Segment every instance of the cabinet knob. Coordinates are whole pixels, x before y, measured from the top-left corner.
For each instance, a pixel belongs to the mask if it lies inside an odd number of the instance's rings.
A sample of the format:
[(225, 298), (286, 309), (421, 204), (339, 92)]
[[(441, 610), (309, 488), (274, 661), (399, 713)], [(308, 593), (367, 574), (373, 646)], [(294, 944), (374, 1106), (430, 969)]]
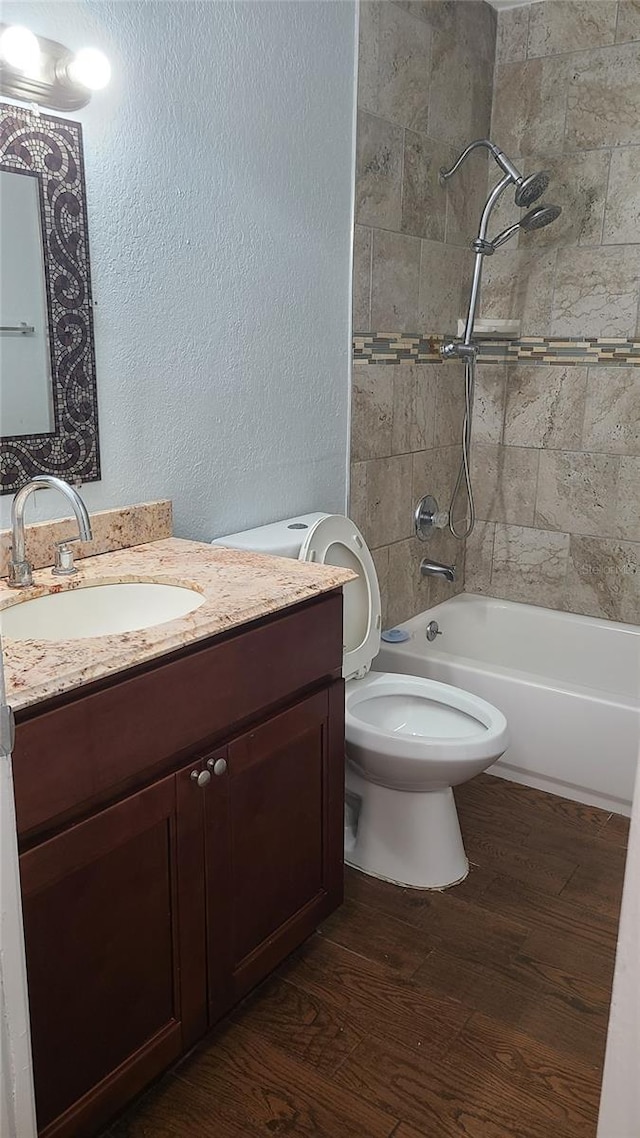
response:
[(191, 778), (200, 788), (207, 786), (211, 779), (211, 774), (207, 771), (203, 771), (193, 770), (191, 773)]
[(209, 759), (206, 766), (213, 771), (214, 775), (220, 776), (226, 773), (227, 769), (227, 761), (223, 758)]

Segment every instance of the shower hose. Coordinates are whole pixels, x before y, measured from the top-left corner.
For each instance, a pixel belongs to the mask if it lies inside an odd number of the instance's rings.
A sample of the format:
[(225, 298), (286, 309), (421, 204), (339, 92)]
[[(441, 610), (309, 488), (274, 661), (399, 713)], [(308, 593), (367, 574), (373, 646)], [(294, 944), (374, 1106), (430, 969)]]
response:
[[(470, 470), (470, 455), (473, 405), (476, 375), (475, 371), (476, 365), (475, 354), (465, 359), (465, 410), (462, 429), (462, 455), (459, 469), (449, 508), (449, 529), (453, 536), (459, 540), (463, 540), (469, 537), (475, 526), (475, 509)], [(454, 508), (461, 490), (463, 482), (469, 506), (468, 519), (464, 530), (459, 530), (454, 519)]]

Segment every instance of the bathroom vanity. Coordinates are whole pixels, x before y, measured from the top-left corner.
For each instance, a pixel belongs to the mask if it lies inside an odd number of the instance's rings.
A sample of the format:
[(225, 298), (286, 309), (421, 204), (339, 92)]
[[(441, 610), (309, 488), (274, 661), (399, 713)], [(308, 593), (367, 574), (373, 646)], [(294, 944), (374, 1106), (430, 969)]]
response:
[[(232, 627), (211, 636), (201, 635), (208, 619), (213, 625), (232, 607), (223, 573), (242, 577), (249, 555), (171, 540), (139, 549), (188, 546), (190, 578), (212, 577), (210, 595), (198, 611), (199, 636), (132, 665), (132, 646), (122, 637), (119, 649), (130, 664), (30, 703), (27, 691), (19, 702), (13, 760), (39, 1133), (47, 1138), (91, 1136), (152, 1079), (177, 1060), (342, 901), (344, 692), (342, 674), (342, 584), (349, 572), (293, 565), (298, 592), (303, 598), (292, 605), (291, 564), (250, 556), (254, 573), (236, 586)], [(243, 622), (237, 593), (260, 590), (266, 614)], [(286, 566), (280, 603), (263, 601), (269, 564)], [(110, 558), (125, 558), (136, 549), (83, 562), (85, 574), (97, 576)], [(69, 674), (80, 668), (92, 643), (77, 640)], [(16, 646), (16, 677), (34, 642)], [(147, 645), (162, 629), (144, 630)]]

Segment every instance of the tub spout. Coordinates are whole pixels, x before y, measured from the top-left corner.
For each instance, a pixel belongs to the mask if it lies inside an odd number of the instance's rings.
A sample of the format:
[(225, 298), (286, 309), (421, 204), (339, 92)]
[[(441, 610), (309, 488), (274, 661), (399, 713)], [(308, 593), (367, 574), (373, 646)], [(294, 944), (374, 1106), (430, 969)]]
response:
[(420, 571), (422, 576), (433, 576), (443, 578), (450, 582), (454, 582), (456, 574), (455, 565), (448, 565), (433, 561), (427, 558), (423, 558), (420, 564)]

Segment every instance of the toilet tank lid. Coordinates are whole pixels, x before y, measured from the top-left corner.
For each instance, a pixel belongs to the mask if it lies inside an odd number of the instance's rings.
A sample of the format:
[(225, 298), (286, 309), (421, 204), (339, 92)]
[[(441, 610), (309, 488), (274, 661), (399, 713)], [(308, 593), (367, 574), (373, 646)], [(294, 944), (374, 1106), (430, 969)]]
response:
[(303, 540), (316, 523), (327, 515), (322, 512), (314, 512), (246, 530), (219, 537), (212, 541), (211, 545), (218, 545), (236, 549), (294, 558), (298, 557)]

